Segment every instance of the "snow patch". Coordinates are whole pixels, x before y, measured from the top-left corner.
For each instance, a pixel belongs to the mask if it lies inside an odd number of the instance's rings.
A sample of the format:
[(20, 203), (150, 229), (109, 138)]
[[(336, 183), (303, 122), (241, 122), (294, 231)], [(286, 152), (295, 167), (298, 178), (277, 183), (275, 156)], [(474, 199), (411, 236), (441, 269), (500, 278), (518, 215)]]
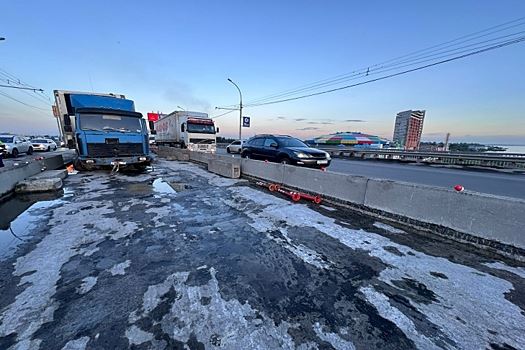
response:
[(131, 262), (130, 260), (127, 260), (121, 263), (117, 264), (116, 264), (108, 270), (113, 276), (118, 275), (124, 275), (125, 273), (125, 269), (129, 267)]
[(373, 226), (384, 230), (391, 233), (400, 234), (405, 234), (407, 233), (403, 230), (399, 229), (387, 224), (380, 222), (375, 222), (373, 225)]
[(97, 277), (90, 276), (83, 279), (82, 280), (82, 284), (77, 289), (77, 293), (81, 294), (85, 294), (91, 290), (96, 284), (98, 279), (98, 277)]
[(88, 341), (89, 343), (90, 338), (86, 336), (70, 341), (66, 343), (62, 350), (83, 350), (86, 348)]
[(139, 345), (148, 341), (154, 340), (153, 339), (153, 334), (148, 332), (146, 332), (137, 327), (138, 326), (133, 325), (133, 326), (127, 329), (125, 333), (125, 334), (128, 339), (130, 344), (133, 345)]
[(493, 262), (491, 263), (486, 263), (482, 264), (490, 268), (507, 271), (519, 276), (525, 279), (525, 268), (523, 267), (512, 267), (505, 264), (501, 262)]

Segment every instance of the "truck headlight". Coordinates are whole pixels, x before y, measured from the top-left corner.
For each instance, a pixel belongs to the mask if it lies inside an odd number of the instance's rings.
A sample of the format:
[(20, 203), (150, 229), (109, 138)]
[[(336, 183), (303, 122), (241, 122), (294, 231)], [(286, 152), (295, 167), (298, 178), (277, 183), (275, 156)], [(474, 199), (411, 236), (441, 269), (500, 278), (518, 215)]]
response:
[(139, 161), (145, 161), (148, 159), (145, 157), (139, 157)]

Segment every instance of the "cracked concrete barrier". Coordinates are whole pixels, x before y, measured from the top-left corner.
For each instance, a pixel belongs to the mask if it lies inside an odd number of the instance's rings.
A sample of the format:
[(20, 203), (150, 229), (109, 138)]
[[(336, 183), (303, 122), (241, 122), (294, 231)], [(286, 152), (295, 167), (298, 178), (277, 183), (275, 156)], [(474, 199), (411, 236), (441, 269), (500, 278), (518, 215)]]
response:
[(285, 165), (284, 170), (283, 185), (295, 188), (360, 205), (364, 204), (366, 188), (368, 179), (366, 177), (343, 174), (331, 172), (326, 172), (316, 169), (304, 168), (295, 166)]
[(369, 178), (364, 203), (368, 207), (400, 215), (420, 221), (439, 225), (478, 237), (506, 244), (525, 249), (525, 201), (519, 199), (468, 192), (457, 192), (443, 188)]
[(230, 178), (234, 178), (236, 179), (240, 177), (241, 173), (240, 167), (238, 163), (230, 162), (214, 159), (210, 159), (208, 163), (208, 171), (212, 172), (219, 175)]
[(267, 162), (248, 159), (241, 159), (241, 170), (243, 174), (254, 177), (259, 178), (264, 180), (281, 184), (284, 178), (284, 165), (277, 163), (273, 163)]

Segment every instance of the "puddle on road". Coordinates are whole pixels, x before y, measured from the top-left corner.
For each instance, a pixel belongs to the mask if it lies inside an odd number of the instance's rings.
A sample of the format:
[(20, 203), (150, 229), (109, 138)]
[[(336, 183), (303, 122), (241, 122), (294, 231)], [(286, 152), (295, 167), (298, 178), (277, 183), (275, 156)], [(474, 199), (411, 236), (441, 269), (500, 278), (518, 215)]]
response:
[(153, 182), (131, 183), (126, 185), (127, 191), (137, 194), (146, 194), (150, 193), (163, 194), (172, 194), (183, 191), (192, 187), (185, 183), (174, 181), (176, 179), (172, 179), (156, 178)]
[(31, 237), (32, 233), (30, 227), (37, 223), (42, 219), (41, 215), (33, 213), (34, 210), (48, 208), (59, 203), (63, 197), (68, 197), (72, 195), (71, 191), (65, 189), (63, 192), (26, 195), (16, 195), (7, 201), (0, 204), (0, 260), (7, 258), (13, 254), (17, 246)]
[(153, 181), (153, 188), (155, 192), (165, 194), (176, 193), (175, 189), (167, 182), (165, 182), (163, 178), (158, 178)]

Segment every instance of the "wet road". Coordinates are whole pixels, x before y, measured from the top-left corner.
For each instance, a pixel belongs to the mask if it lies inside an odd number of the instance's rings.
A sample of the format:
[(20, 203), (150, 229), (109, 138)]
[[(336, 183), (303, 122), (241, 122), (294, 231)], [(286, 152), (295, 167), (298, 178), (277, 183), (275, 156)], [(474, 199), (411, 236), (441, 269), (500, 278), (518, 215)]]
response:
[[(358, 175), (367, 177), (388, 179), (399, 181), (416, 183), (452, 189), (455, 185), (460, 184), (465, 187), (466, 190), (497, 195), (525, 199), (525, 174), (511, 174), (488, 170), (479, 170), (457, 169), (432, 166), (411, 163), (407, 164), (402, 164), (394, 162), (376, 161), (369, 160), (365, 161), (361, 160), (340, 159), (334, 158), (328, 170), (341, 173)], [(225, 150), (219, 149), (218, 154), (226, 154)]]
[(195, 165), (179, 162), (159, 162), (152, 173), (135, 176), (120, 174), (110, 176), (104, 172), (82, 173), (66, 178), (67, 196), (28, 209), (20, 221), (29, 221), (15, 253), (0, 259), (0, 349), (11, 349), (412, 349), (455, 348), (470, 349), (514, 347), (522, 349), (525, 342), (525, 268), (489, 258), (461, 245), (417, 235), (409, 229), (390, 225), (352, 212), (292, 203), (253, 187), (246, 182), (220, 178)]

